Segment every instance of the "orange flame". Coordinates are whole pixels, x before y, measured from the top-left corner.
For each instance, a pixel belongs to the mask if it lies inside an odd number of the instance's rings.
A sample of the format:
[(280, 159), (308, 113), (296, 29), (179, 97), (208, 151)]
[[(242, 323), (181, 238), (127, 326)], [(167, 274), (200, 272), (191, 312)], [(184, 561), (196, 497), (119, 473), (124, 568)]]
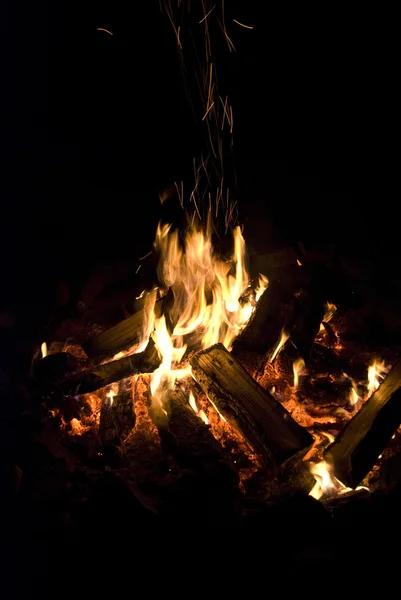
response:
[(352, 488), (348, 488), (332, 474), (332, 469), (328, 463), (324, 460), (320, 462), (311, 464), (309, 468), (314, 477), (316, 482), (309, 495), (318, 500), (321, 498), (339, 494), (350, 490)]
[(41, 344), (41, 350), (42, 358), (44, 358), (46, 357), (48, 353), (46, 341)]
[(206, 415), (203, 410), (198, 410), (193, 392), (191, 391), (189, 395), (189, 404), (190, 406), (197, 416), (199, 416), (205, 424), (206, 424), (210, 423)]
[[(234, 229), (234, 251), (230, 261), (225, 261), (215, 256), (211, 240), (211, 229), (209, 225), (205, 233), (194, 226), (189, 229), (182, 246), (179, 240), (178, 231), (171, 231), (171, 225), (158, 225), (155, 244), (161, 256), (158, 268), (159, 281), (172, 290), (174, 297), (174, 305), (169, 311), (169, 316), (174, 326), (172, 336), (174, 340), (196, 332), (203, 349), (219, 342), (223, 343), (229, 350), (234, 339), (238, 335), (249, 319), (254, 309), (254, 303), (250, 298), (242, 303), (241, 298), (249, 286), (249, 279), (245, 264), (245, 242), (239, 227)], [(259, 298), (266, 286), (267, 280), (261, 275), (257, 292)]]
[(302, 376), (302, 372), (305, 367), (305, 362), (302, 358), (298, 358), (294, 360), (293, 365), (294, 383), (293, 388), (297, 389), (299, 385), (299, 378), (301, 374)]
[(106, 398), (107, 398), (109, 402), (108, 403), (110, 407), (113, 405), (114, 399), (118, 394), (119, 388), (119, 384), (120, 383), (116, 382), (112, 384), (111, 385), (106, 394)]
[(368, 399), (379, 386), (381, 382), (388, 370), (386, 366), (384, 361), (375, 361), (368, 367), (368, 395), (367, 397)]
[(289, 338), (290, 337), (288, 333), (283, 329), (281, 333), (281, 335), (280, 339), (277, 344), (275, 349), (272, 354), (270, 358), (270, 362), (272, 363), (283, 347)]
[(190, 367), (177, 368), (187, 349), (188, 340), (183, 338), (191, 334), (191, 343), (206, 348), (218, 342), (223, 343), (229, 350), (233, 341), (247, 323), (256, 305), (256, 296), (258, 300), (267, 286), (267, 279), (261, 274), (258, 286), (254, 296), (248, 294), (247, 298), (242, 298), (250, 286), (249, 279), (245, 264), (245, 242), (239, 226), (233, 232), (234, 248), (231, 260), (225, 261), (214, 253), (211, 238), (210, 221), (205, 232), (193, 225), (188, 230), (182, 244), (177, 230), (172, 231), (170, 225), (158, 225), (155, 242), (155, 246), (160, 254), (158, 269), (158, 277), (163, 286), (171, 290), (174, 297), (173, 305), (166, 309), (172, 328), (171, 335), (167, 329), (165, 316), (154, 320), (155, 329), (152, 336), (162, 357), (162, 364), (153, 374), (151, 380), (151, 390), (153, 401), (163, 406), (178, 377), (182, 378), (190, 374)]

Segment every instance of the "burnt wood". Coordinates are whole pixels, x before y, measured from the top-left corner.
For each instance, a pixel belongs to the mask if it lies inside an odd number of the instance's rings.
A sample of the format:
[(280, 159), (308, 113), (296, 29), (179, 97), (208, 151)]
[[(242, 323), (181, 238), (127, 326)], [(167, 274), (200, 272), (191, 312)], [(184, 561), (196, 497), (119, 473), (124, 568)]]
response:
[(95, 391), (117, 381), (136, 374), (153, 372), (160, 364), (161, 360), (153, 340), (150, 340), (146, 348), (143, 352), (105, 363), (94, 368), (71, 374), (65, 379), (59, 382), (59, 386), (65, 393), (78, 394), (82, 394)]
[(326, 449), (324, 457), (327, 462), (332, 465), (334, 475), (343, 483), (351, 488), (357, 486), (375, 464), (377, 459), (388, 443), (401, 422), (401, 359), (393, 367), (379, 387), (357, 413), (344, 427), (340, 432), (333, 443)]
[(311, 445), (313, 439), (307, 430), (300, 426), (274, 397), (260, 386), (225, 348), (222, 344), (216, 344), (208, 349), (200, 351), (190, 359), (193, 376), (221, 413), (245, 438), (254, 448), (258, 452), (267, 459), (277, 465)]
[(130, 381), (129, 384), (122, 387), (111, 403), (110, 399), (106, 398), (103, 402), (100, 415), (100, 421), (99, 432), (101, 440), (103, 446), (117, 446), (130, 433), (135, 425), (136, 418), (133, 406), (133, 391)]
[[(144, 334), (147, 328), (147, 322), (151, 308), (146, 306), (109, 329), (93, 337), (83, 344), (83, 348), (89, 358), (95, 358), (101, 356), (112, 356), (121, 351), (125, 351), (134, 346), (138, 345), (144, 341)], [(148, 305), (155, 301), (156, 290), (149, 294)], [(155, 312), (161, 307), (162, 299), (155, 303)]]
[(298, 289), (300, 281), (300, 273), (297, 272), (298, 267), (295, 267), (293, 271), (289, 269), (285, 271), (276, 272), (275, 278), (270, 280), (267, 288), (262, 295), (257, 304), (254, 312), (248, 324), (236, 339), (233, 344), (233, 354), (236, 356), (240, 355), (242, 349), (252, 350), (263, 353), (273, 348), (280, 338), (281, 332), (287, 323), (291, 322), (295, 303), (294, 294)]

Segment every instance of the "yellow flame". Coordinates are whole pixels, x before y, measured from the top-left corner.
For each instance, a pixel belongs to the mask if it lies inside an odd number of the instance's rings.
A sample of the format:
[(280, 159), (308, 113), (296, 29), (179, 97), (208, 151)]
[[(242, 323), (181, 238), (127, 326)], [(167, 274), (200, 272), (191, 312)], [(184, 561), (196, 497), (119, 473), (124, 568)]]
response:
[(198, 411), (198, 410), (193, 393), (192, 394), (192, 390), (189, 395), (189, 404), (190, 406), (197, 415)]
[(110, 385), (110, 387), (106, 393), (106, 397), (109, 401), (109, 405), (110, 407), (113, 405), (114, 399), (118, 394), (119, 388), (119, 384), (120, 383), (116, 382)]
[[(152, 375), (150, 385), (153, 401), (162, 407), (177, 379), (191, 375), (190, 367), (180, 364), (189, 342), (194, 346), (206, 348), (219, 342), (229, 349), (235, 337), (239, 334), (250, 318), (258, 300), (268, 285), (267, 278), (260, 274), (259, 282), (254, 294), (248, 293), (250, 284), (245, 262), (245, 242), (239, 227), (235, 228), (233, 232), (234, 247), (230, 260), (224, 260), (214, 253), (211, 236), (211, 221), (209, 220), (204, 229), (192, 224), (188, 229), (183, 240), (180, 239), (178, 230), (172, 230), (171, 225), (159, 223), (156, 233), (155, 246), (160, 256), (158, 267), (158, 278), (163, 287), (172, 293), (173, 302), (165, 304), (165, 314), (160, 318), (149, 319), (154, 326), (152, 337), (162, 357), (162, 363)], [(207, 415), (201, 416), (199, 411), (195, 412), (205, 421)], [(166, 316), (170, 325), (170, 332), (167, 328)]]
[(270, 358), (270, 362), (272, 363), (283, 347), (288, 339), (289, 339), (289, 334), (283, 329), (281, 333), (281, 335), (280, 339), (277, 344), (275, 349), (272, 354)]
[[(164, 286), (172, 290), (174, 298), (173, 306), (169, 310), (169, 317), (174, 326), (172, 336), (174, 343), (184, 336), (196, 333), (203, 349), (219, 342), (223, 343), (229, 350), (234, 339), (238, 335), (249, 319), (254, 309), (254, 303), (251, 299), (240, 301), (249, 284), (249, 279), (245, 264), (245, 242), (239, 227), (234, 229), (234, 250), (230, 261), (225, 261), (214, 254), (211, 238), (211, 228), (208, 224), (205, 232), (193, 226), (187, 231), (183, 244), (180, 243), (178, 231), (171, 231), (171, 226), (158, 224), (155, 245), (160, 254), (158, 269), (159, 279)], [(266, 279), (261, 277), (258, 290), (259, 298), (266, 286)]]
[(352, 488), (348, 488), (332, 474), (332, 469), (328, 463), (324, 460), (318, 463), (310, 464), (309, 469), (314, 476), (316, 482), (309, 495), (318, 500), (323, 497), (326, 497), (343, 493), (350, 490)]
[(193, 392), (191, 391), (189, 395), (189, 404), (192, 409), (195, 413), (195, 414), (206, 424), (210, 423), (206, 415), (203, 410), (198, 410)]
[(368, 399), (372, 395), (374, 391), (378, 388), (385, 374), (388, 370), (385, 365), (385, 361), (375, 361), (368, 367)]
[(258, 284), (255, 290), (255, 301), (258, 302), (260, 298), (268, 286), (269, 282), (267, 277), (263, 274), (259, 274), (259, 279)]
[(354, 406), (358, 403), (360, 399), (358, 395), (357, 391), (353, 384), (350, 390), (348, 400), (351, 405)]
[(46, 341), (41, 344), (41, 350), (42, 358), (44, 358), (46, 357), (48, 353)]
[(302, 376), (302, 372), (305, 367), (305, 362), (302, 358), (298, 358), (294, 360), (293, 364), (294, 384), (294, 389), (298, 388), (299, 384), (299, 378), (301, 374)]

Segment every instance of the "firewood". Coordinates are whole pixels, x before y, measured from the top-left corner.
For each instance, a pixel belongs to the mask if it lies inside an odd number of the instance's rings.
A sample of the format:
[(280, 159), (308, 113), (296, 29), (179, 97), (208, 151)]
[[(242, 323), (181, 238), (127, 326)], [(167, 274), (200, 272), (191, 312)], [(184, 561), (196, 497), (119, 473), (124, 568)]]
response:
[(152, 305), (154, 303), (156, 311), (163, 299), (155, 303), (156, 293), (154, 289), (148, 296), (147, 304), (141, 309), (128, 318), (123, 320), (113, 327), (93, 337), (82, 346), (89, 358), (95, 358), (101, 356), (112, 356), (120, 352), (128, 349), (143, 342), (147, 333), (147, 324), (149, 317), (153, 310)]
[(99, 432), (103, 447), (113, 447), (119, 444), (132, 430), (135, 425), (136, 418), (133, 406), (133, 391), (130, 383), (121, 388), (119, 392), (113, 399), (106, 399), (103, 403), (100, 415), (100, 423)]
[(296, 273), (280, 271), (273, 280), (270, 280), (268, 287), (260, 298), (253, 314), (248, 324), (236, 339), (233, 345), (233, 355), (239, 355), (242, 348), (249, 349), (263, 353), (272, 348), (279, 340), (282, 329), (291, 318), (293, 309), (294, 294), (298, 287), (299, 279)]
[(154, 371), (160, 364), (160, 357), (153, 340), (150, 340), (146, 348), (143, 352), (131, 355), (118, 360), (105, 363), (96, 367), (72, 374), (59, 383), (60, 388), (66, 393), (78, 394), (83, 394), (97, 390), (107, 385), (138, 373), (149, 373)]
[(291, 339), (293, 344), (297, 349), (299, 356), (308, 362), (311, 354), (314, 341), (317, 334), (319, 333), (320, 325), (323, 320), (326, 308), (325, 303), (321, 298), (317, 297), (312, 294), (308, 293), (299, 306), (298, 313), (294, 327), (291, 332)]
[(281, 463), (298, 452), (307, 448), (314, 441), (307, 430), (300, 426), (271, 394), (262, 388), (230, 354), (222, 344), (216, 344), (208, 349), (199, 352), (190, 359), (193, 374), (196, 380), (214, 403), (220, 412), (245, 438), (254, 448), (258, 452), (270, 461), (277, 465)]
[(344, 484), (351, 487), (357, 486), (374, 465), (378, 457), (386, 446), (401, 422), (401, 359), (393, 367), (379, 387), (350, 421), (344, 427), (331, 445), (326, 449), (324, 457), (327, 462), (332, 465), (334, 475)]

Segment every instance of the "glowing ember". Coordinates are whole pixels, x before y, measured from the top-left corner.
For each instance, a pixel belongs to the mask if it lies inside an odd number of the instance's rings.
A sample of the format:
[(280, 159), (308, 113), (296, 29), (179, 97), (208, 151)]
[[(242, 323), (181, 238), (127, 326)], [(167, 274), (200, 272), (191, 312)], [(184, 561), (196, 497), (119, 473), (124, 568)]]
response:
[(48, 353), (46, 341), (41, 344), (41, 350), (42, 358), (44, 358), (46, 357)]
[(301, 358), (299, 358), (294, 361), (293, 366), (294, 381), (294, 385), (293, 385), (295, 389), (298, 388), (299, 384), (299, 378), (301, 374), (302, 376), (302, 372), (305, 367), (305, 361)]
[(281, 333), (281, 336), (270, 358), (270, 362), (272, 363), (279, 353), (289, 338), (290, 337), (288, 333), (283, 329)]

